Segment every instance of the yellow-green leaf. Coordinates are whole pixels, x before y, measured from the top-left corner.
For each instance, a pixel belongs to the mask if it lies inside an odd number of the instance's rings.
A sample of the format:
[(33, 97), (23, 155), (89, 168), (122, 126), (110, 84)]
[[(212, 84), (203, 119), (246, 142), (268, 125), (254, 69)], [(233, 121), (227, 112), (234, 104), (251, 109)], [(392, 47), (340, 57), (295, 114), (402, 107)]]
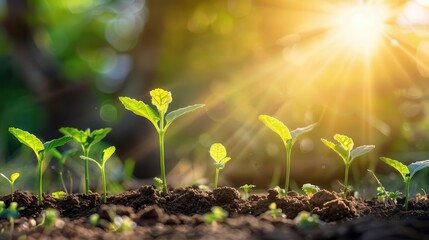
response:
[(119, 99), (126, 109), (132, 112), (137, 115), (141, 116), (147, 119), (157, 128), (158, 128), (157, 123), (160, 119), (157, 113), (148, 105), (141, 101), (136, 100), (128, 97), (119, 97)]
[(396, 160), (389, 158), (384, 157), (380, 157), (380, 161), (381, 160), (387, 164), (394, 168), (400, 173), (404, 180), (405, 181), (408, 174), (410, 174), (410, 172), (407, 166), (400, 162)]
[(222, 144), (218, 143), (215, 143), (211, 145), (210, 150), (209, 152), (211, 157), (213, 158), (215, 162), (219, 162), (224, 159), (227, 155), (226, 149)]
[(116, 149), (115, 146), (111, 146), (105, 149), (104, 150), (102, 155), (102, 159), (103, 163), (105, 162), (112, 156)]
[(20, 176), (21, 175), (17, 172), (14, 173), (10, 175), (12, 176), (10, 178), (12, 183), (14, 183)]
[(160, 114), (163, 114), (167, 112), (169, 103), (173, 102), (172, 101), (172, 99), (171, 92), (158, 88), (151, 91), (150, 90), (150, 95), (152, 98), (152, 104), (157, 107), (158, 110)]
[(63, 137), (51, 140), (52, 141), (45, 142), (44, 147), (46, 151), (50, 151), (50, 150), (63, 145), (67, 143), (68, 142), (73, 139), (72, 136), (63, 136)]
[(39, 153), (44, 150), (44, 146), (42, 142), (34, 135), (26, 131), (22, 130), (18, 128), (11, 127), (7, 130), (12, 134), (23, 144), (29, 147), (33, 150), (37, 157), (39, 157)]
[(175, 119), (185, 114), (189, 113), (198, 109), (205, 106), (204, 104), (197, 104), (193, 105), (185, 107), (172, 111), (166, 115), (165, 119), (168, 125), (172, 123)]
[(273, 117), (266, 115), (260, 115), (259, 118), (265, 125), (280, 136), (283, 142), (286, 142), (292, 138), (291, 134), (288, 128), (279, 120)]
[(322, 138), (321, 141), (328, 147), (337, 153), (342, 159), (346, 165), (349, 164), (348, 161), (348, 157), (349, 153), (343, 147), (343, 146), (335, 144), (332, 142)]
[(353, 149), (354, 143), (352, 139), (347, 136), (339, 134), (335, 134), (334, 138), (345, 150), (349, 152)]
[(87, 136), (86, 132), (75, 128), (67, 127), (62, 127), (64, 128), (60, 128), (59, 131), (64, 134), (64, 135), (73, 137), (74, 140), (81, 144), (85, 143), (87, 140), (88, 134)]

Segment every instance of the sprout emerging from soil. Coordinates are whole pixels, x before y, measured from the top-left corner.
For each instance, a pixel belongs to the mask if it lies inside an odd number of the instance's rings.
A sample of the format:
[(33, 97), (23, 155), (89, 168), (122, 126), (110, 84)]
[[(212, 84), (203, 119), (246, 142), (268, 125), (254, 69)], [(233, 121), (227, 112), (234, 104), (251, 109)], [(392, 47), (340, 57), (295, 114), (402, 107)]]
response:
[(318, 186), (308, 183), (307, 183), (302, 186), (302, 189), (308, 197), (310, 197), (317, 192), (321, 190), (320, 189)]
[(240, 189), (243, 189), (244, 193), (244, 199), (248, 199), (249, 195), (249, 193), (252, 189), (256, 187), (257, 186), (250, 184), (251, 185), (247, 184), (246, 184), (241, 186), (240, 185)]
[(17, 128), (9, 127), (9, 132), (15, 136), (21, 143), (31, 148), (34, 152), (37, 158), (38, 162), (38, 205), (42, 204), (42, 165), (45, 155), (45, 153), (49, 151), (54, 148), (64, 145), (72, 139), (70, 136), (66, 136), (43, 143), (34, 135), (26, 131)]
[(161, 192), (162, 192), (163, 186), (163, 182), (160, 178), (156, 177), (154, 177), (153, 180), (153, 184), (156, 190), (160, 191)]
[(206, 224), (215, 224), (220, 221), (222, 221), (228, 216), (228, 212), (223, 209), (223, 208), (216, 206), (215, 206), (211, 208), (211, 212), (209, 212), (203, 215), (203, 219)]
[(219, 143), (215, 143), (211, 145), (210, 150), (209, 152), (211, 157), (215, 162), (215, 166), (216, 170), (215, 175), (214, 188), (217, 188), (218, 182), (219, 171), (225, 167), (225, 165), (231, 158), (227, 156), (226, 148), (221, 144)]
[(429, 160), (425, 160), (412, 163), (411, 164), (407, 166), (400, 162), (396, 160), (384, 157), (380, 157), (380, 161), (381, 160), (387, 164), (394, 168), (400, 173), (403, 178), (404, 182), (406, 186), (405, 199), (405, 209), (408, 210), (408, 204), (409, 194), (410, 182), (415, 173), (427, 167), (429, 167)]
[(277, 191), (278, 195), (281, 197), (283, 197), (287, 195), (287, 191), (286, 190), (281, 188), (278, 186), (274, 187), (274, 190)]
[(367, 153), (374, 149), (376, 147), (373, 145), (363, 145), (353, 149), (354, 143), (352, 139), (344, 135), (336, 134), (333, 138), (339, 143), (337, 144), (322, 138), (321, 141), (328, 147), (337, 153), (342, 159), (345, 165), (344, 188), (344, 198), (348, 197), (347, 196), (348, 190), (348, 175), (350, 166), (354, 159)]
[(168, 191), (165, 171), (164, 148), (164, 140), (166, 131), (174, 120), (183, 115), (191, 112), (204, 106), (204, 104), (197, 104), (185, 107), (172, 111), (167, 114), (168, 107), (172, 100), (171, 92), (158, 88), (150, 91), (151, 99), (152, 104), (157, 107), (157, 113), (153, 108), (141, 101), (136, 100), (128, 97), (119, 97), (119, 99), (126, 109), (132, 112), (137, 115), (141, 116), (147, 119), (152, 123), (155, 128), (157, 132), (159, 137), (160, 155), (160, 164), (161, 178), (163, 182), (163, 189), (162, 191), (165, 195)]
[(277, 207), (276, 203), (274, 202), (273, 202), (268, 206), (269, 210), (265, 213), (268, 215), (274, 218), (283, 217), (281, 218), (286, 218), (286, 215), (282, 213), (282, 209), (278, 208)]
[[(285, 147), (286, 151), (286, 170), (285, 168), (286, 173), (285, 186), (284, 188), (286, 192), (289, 190), (290, 169), (290, 165), (292, 148), (294, 144), (297, 140), (299, 136), (314, 129), (317, 124), (312, 124), (302, 128), (298, 128), (292, 131), (291, 131), (285, 126), (283, 122), (271, 116), (265, 115), (260, 115), (259, 118), (266, 126), (279, 135)], [(281, 169), (276, 167), (273, 175), (272, 187), (278, 184), (280, 176), (280, 172), (276, 169)]]
[(51, 194), (53, 198), (60, 200), (65, 198), (67, 195), (67, 193), (63, 191), (55, 191), (57, 192), (52, 192)]
[(13, 197), (14, 185), (15, 181), (19, 178), (20, 174), (18, 172), (14, 172), (16, 173), (11, 174), (10, 178), (9, 178), (2, 173), (0, 173), (0, 175), (8, 181), (10, 185), (11, 199), (11, 201), (13, 201)]
[(305, 211), (301, 211), (294, 219), (295, 224), (300, 228), (303, 229), (309, 229), (320, 226), (324, 224), (324, 222), (320, 220), (318, 215), (314, 214), (310, 214), (309, 212)]
[[(77, 142), (81, 145), (84, 157), (89, 157), (89, 153), (93, 145), (101, 141), (111, 130), (111, 128), (104, 128), (92, 131), (92, 133), (89, 128), (84, 131), (75, 128), (65, 127), (58, 130), (65, 135), (73, 138)], [(85, 194), (89, 194), (89, 175), (88, 160), (85, 160)]]
[(112, 156), (116, 149), (114, 146), (111, 146), (103, 150), (102, 156), (101, 159), (101, 163), (100, 163), (93, 159), (85, 156), (81, 156), (82, 159), (91, 161), (95, 163), (99, 168), (101, 172), (102, 177), (103, 193), (103, 202), (106, 203), (107, 201), (106, 193), (107, 191), (106, 179), (105, 172), (105, 164), (110, 157)]

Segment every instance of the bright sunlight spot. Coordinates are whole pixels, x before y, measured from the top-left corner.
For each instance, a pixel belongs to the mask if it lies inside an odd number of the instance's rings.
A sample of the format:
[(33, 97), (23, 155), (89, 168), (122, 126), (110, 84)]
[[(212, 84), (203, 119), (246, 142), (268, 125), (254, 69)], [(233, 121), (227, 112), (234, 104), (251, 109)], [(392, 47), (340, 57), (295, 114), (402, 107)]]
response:
[(335, 37), (336, 37), (335, 41), (340, 41), (344, 46), (353, 50), (360, 51), (365, 50), (365, 51), (373, 49), (382, 38), (384, 31), (384, 22), (387, 16), (385, 8), (381, 6), (369, 5), (358, 5), (354, 6), (351, 6), (340, 9), (340, 13), (334, 17), (334, 29), (336, 32)]

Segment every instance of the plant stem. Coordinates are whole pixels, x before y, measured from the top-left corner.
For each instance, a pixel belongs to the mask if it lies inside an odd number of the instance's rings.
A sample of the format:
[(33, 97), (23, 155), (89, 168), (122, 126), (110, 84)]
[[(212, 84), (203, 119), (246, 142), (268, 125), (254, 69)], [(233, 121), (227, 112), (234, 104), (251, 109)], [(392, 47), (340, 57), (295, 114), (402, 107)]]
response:
[(107, 199), (106, 194), (107, 190), (106, 183), (106, 179), (105, 174), (104, 163), (102, 169), (101, 167), (102, 176), (103, 192), (103, 200), (105, 204), (107, 203)]
[(285, 191), (287, 194), (289, 187), (290, 169), (291, 151), (292, 147), (289, 142), (285, 144), (286, 150), (286, 156), (287, 154), (286, 161), (286, 167), (285, 186)]
[[(89, 194), (89, 167), (88, 160), (86, 159), (84, 160), (85, 164), (85, 194)], [(84, 155), (85, 157), (89, 157), (89, 149), (84, 148)]]
[(13, 183), (10, 184), (11, 198), (11, 202), (13, 202)]
[(164, 137), (165, 133), (164, 128), (164, 115), (162, 112), (160, 115), (160, 120), (159, 135), (160, 155), (160, 164), (161, 178), (163, 183), (162, 192), (163, 194), (167, 194), (168, 192), (167, 185), (167, 181), (165, 171), (164, 151)]
[(349, 166), (351, 165), (347, 164), (345, 166), (345, 170), (344, 185), (344, 196), (345, 200), (347, 198), (348, 182), (348, 178)]
[(43, 159), (38, 159), (38, 205), (41, 205), (42, 203), (42, 167)]
[(61, 172), (59, 172), (59, 176), (60, 180), (61, 183), (63, 188), (64, 188), (66, 194), (68, 195), (68, 191), (65, 185), (65, 183), (63, 177), (63, 173)]
[(405, 207), (406, 211), (408, 210), (408, 206), (409, 192), (410, 182), (410, 178), (408, 177), (407, 176), (405, 182), (406, 186), (405, 201)]
[(216, 168), (215, 175), (215, 181), (214, 188), (217, 188), (218, 182), (219, 170), (220, 169)]

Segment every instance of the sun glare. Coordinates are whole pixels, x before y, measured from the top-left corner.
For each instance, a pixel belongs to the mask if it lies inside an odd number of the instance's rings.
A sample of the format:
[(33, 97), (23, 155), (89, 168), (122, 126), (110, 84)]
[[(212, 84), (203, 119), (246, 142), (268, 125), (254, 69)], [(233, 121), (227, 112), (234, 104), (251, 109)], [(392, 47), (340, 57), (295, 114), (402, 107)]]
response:
[(367, 5), (357, 5), (355, 6), (349, 6), (338, 10), (340, 11), (334, 18), (334, 40), (339, 42), (342, 45), (352, 50), (355, 50), (359, 52), (373, 50), (383, 37), (384, 31), (384, 22), (386, 19), (386, 9), (381, 6)]

